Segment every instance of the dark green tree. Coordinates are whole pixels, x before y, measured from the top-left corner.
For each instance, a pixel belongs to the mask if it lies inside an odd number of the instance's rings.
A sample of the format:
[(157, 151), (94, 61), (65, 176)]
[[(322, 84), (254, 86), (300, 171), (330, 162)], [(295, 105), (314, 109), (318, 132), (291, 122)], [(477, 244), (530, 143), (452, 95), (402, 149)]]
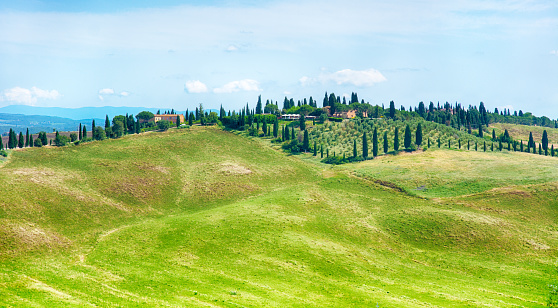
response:
[(30, 141), (29, 142), (30, 137), (29, 133), (29, 129), (27, 128), (26, 132), (25, 141), (25, 145), (23, 146), (28, 147), (29, 147)]
[(317, 156), (317, 143), (318, 142), (314, 141), (313, 156)]
[(496, 136), (495, 129), (493, 129), (492, 134), (492, 140), (495, 141), (496, 140)]
[(394, 140), (394, 151), (396, 151), (396, 153), (399, 149), (399, 138), (398, 127), (395, 127)]
[(176, 126), (177, 128), (180, 127), (181, 123), (180, 117), (178, 114), (176, 117)]
[(362, 156), (364, 159), (368, 158), (368, 143), (367, 139), (366, 132), (363, 133), (362, 142)]
[(482, 125), (479, 125), (478, 137), (479, 136), (481, 138), (483, 138), (483, 132)]
[(78, 139), (81, 140), (82, 138), (82, 125), (80, 122), (79, 128)]
[(378, 146), (379, 148), (378, 142), (378, 138), (377, 127), (375, 127), (373, 133), (373, 157), (379, 156), (378, 155)]
[(87, 130), (85, 125), (84, 124), (82, 131), (82, 139), (88, 138), (87, 137)]
[(2, 139), (0, 135), (0, 150), (4, 150), (3, 140)]
[(353, 143), (353, 157), (356, 158), (357, 156), (357, 145), (356, 138)]
[(306, 130), (306, 123), (305, 116), (303, 115), (301, 115), (299, 119), (299, 124), (301, 132), (302, 131)]
[(548, 135), (546, 130), (544, 130), (543, 133), (541, 142), (542, 144), (542, 149), (546, 151), (544, 152), (548, 151), (548, 144), (549, 140), (548, 139)]
[(24, 141), (24, 137), (22, 132), (19, 133), (18, 146), (19, 148), (23, 148), (25, 143)]
[(387, 130), (386, 132), (385, 130), (383, 138), (383, 143), (384, 153), (387, 153), (389, 149)]
[(293, 141), (296, 137), (295, 134), (295, 130), (294, 125), (291, 130), (291, 138)]
[(538, 145), (538, 154), (541, 155), (542, 155), (542, 147), (540, 143)]
[(277, 138), (278, 136), (278, 128), (279, 130), (278, 124), (278, 120), (279, 119), (275, 118), (273, 126), (273, 134), (274, 138)]
[(411, 138), (411, 132), (410, 127), (407, 123), (405, 130), (404, 137), (404, 145), (405, 149), (410, 149), (411, 143), (412, 142)]
[(258, 96), (258, 101), (256, 107), (256, 114), (262, 114), (262, 108), (261, 95)]
[(534, 138), (533, 137), (532, 132), (530, 132), (529, 137), (529, 148), (534, 148), (535, 146)]
[(110, 123), (109, 118), (107, 113), (105, 121), (105, 129), (109, 127), (110, 127)]
[[(416, 142), (415, 140), (416, 145), (420, 147), (422, 143), (423, 134), (422, 133), (422, 126), (420, 122), (417, 126), (416, 135)], [(423, 105), (423, 110), (424, 108), (424, 103)]]
[(304, 132), (303, 147), (305, 152), (309, 151), (310, 148), (309, 143), (309, 137), (308, 132), (306, 129)]
[(392, 120), (395, 116), (395, 108), (394, 101), (390, 101), (390, 104), (389, 115)]
[(264, 116), (262, 126), (262, 130), (264, 134), (264, 137), (267, 133), (267, 125), (265, 117)]
[(430, 142), (430, 138), (428, 138), (427, 141), (427, 148), (430, 148), (431, 144)]
[(439, 149), (440, 147), (441, 149), (441, 139), (438, 137), (437, 144)]
[(191, 112), (188, 117), (188, 125), (191, 126), (193, 125), (194, 117), (194, 116)]
[(162, 131), (166, 131), (171, 125), (173, 123), (167, 120), (161, 120), (157, 122), (157, 128)]

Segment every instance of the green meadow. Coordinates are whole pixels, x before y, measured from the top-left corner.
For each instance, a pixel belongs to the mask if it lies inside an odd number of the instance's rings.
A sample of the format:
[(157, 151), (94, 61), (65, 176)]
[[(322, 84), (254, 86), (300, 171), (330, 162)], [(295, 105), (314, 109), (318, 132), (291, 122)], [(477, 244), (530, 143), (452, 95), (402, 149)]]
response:
[(388, 155), (369, 161), (338, 166), (325, 165), (305, 155), (291, 156), (261, 140), (211, 127), (196, 127), (143, 134), (61, 148), (32, 148), (13, 152), (0, 165), (0, 307), (119, 307), (142, 306), (173, 307), (545, 307), (551, 287), (557, 281), (558, 234), (558, 159), (550, 157), (512, 152), (489, 153), (448, 149), (432, 149), (411, 154)]

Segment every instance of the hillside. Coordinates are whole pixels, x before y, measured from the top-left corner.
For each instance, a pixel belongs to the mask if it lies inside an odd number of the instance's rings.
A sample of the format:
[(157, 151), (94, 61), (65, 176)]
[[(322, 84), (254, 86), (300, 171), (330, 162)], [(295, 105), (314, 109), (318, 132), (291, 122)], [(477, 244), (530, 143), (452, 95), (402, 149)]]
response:
[[(265, 140), (243, 136), (214, 128), (197, 128), (131, 135), (122, 138), (59, 148), (33, 148), (11, 152), (9, 159), (0, 165), (0, 277), (0, 306), (107, 306), (270, 307), (466, 307), (539, 307), (546, 304), (548, 284), (555, 281), (558, 237), (557, 187), (555, 158), (511, 152), (485, 153), (438, 149), (339, 166), (324, 165), (304, 156), (291, 156), (270, 147)], [(426, 189), (414, 191), (423, 184)]]

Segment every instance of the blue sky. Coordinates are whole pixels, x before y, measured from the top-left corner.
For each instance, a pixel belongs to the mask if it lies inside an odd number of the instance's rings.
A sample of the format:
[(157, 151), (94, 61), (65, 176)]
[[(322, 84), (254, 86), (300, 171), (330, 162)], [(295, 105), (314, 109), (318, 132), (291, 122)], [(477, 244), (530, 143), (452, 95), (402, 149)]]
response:
[(371, 104), (387, 104), (391, 100), (407, 107), (420, 102), (459, 102), (465, 105), (483, 102), (490, 108), (530, 111), (553, 118), (558, 118), (558, 2), (553, 0), (458, 0), (454, 1), (420, 0), (381, 1), (371, 0), (323, 1), (306, 0), (290, 1), (46, 1), (32, 0), (0, 1), (0, 106), (16, 104), (65, 107), (100, 106), (138, 106), (184, 110), (203, 103), (206, 108), (218, 108), (221, 103), (228, 109), (237, 109), (248, 103), (254, 107), (258, 95), (281, 102), (285, 96), (297, 99), (312, 96), (321, 103), (325, 91), (348, 96), (352, 91)]

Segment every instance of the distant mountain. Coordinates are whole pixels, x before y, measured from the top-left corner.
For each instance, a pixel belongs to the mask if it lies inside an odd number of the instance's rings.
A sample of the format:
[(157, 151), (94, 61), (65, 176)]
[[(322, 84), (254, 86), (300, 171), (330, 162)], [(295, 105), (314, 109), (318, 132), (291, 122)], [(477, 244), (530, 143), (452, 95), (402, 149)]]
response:
[[(0, 108), (0, 134), (4, 135), (8, 133), (11, 128), (18, 132), (25, 132), (28, 127), (31, 133), (37, 133), (41, 131), (52, 132), (55, 130), (62, 131), (78, 131), (80, 123), (90, 126), (93, 119), (95, 119), (97, 125), (104, 126), (105, 117), (108, 115), (110, 119), (118, 115), (132, 114), (135, 115), (142, 111), (149, 111), (155, 114), (160, 110), (161, 114), (172, 109), (163, 109), (139, 107), (111, 107), (113, 106), (99, 107), (65, 108), (59, 107), (38, 107), (22, 105), (12, 105)], [(206, 112), (218, 112), (218, 110), (211, 109), (207, 109)], [(181, 111), (175, 110), (176, 113), (185, 113), (185, 111)], [(195, 106), (190, 112), (195, 111)]]
[[(87, 125), (89, 129), (93, 119), (91, 118), (79, 120), (75, 120), (67, 118), (49, 116), (16, 114), (0, 113), (0, 134), (5, 135), (12, 129), (17, 133), (21, 132), (25, 133), (27, 128), (29, 128), (30, 133), (37, 133), (41, 131), (52, 132), (56, 130), (61, 131), (78, 131), (80, 123)], [(104, 125), (104, 119), (96, 118), (95, 121), (101, 125)]]
[[(135, 107), (114, 107), (110, 106), (100, 107), (65, 108), (59, 107), (38, 107), (23, 105), (12, 105), (0, 108), (0, 113), (49, 116), (65, 118), (76, 120), (89, 119), (93, 118), (104, 119), (107, 114), (111, 120), (115, 115), (135, 114), (145, 110), (155, 113), (159, 110), (155, 108)], [(166, 109), (160, 111), (164, 112)]]
[[(131, 114), (135, 115), (142, 111), (149, 111), (155, 114), (160, 110), (162, 114), (166, 111), (170, 111), (171, 109), (162, 108), (132, 107), (112, 107), (114, 106), (96, 107), (66, 108), (58, 107), (39, 107), (23, 105), (12, 105), (0, 108), (0, 113), (30, 115), (37, 115), (58, 117), (71, 119), (75, 120), (90, 119), (94, 118), (99, 119), (105, 119), (107, 114), (111, 120), (115, 116), (120, 115)], [(185, 113), (185, 110), (175, 110), (176, 113)], [(218, 112), (218, 110), (212, 109), (205, 110), (209, 112), (213, 111)], [(189, 111), (194, 111), (197, 106), (193, 106)]]

